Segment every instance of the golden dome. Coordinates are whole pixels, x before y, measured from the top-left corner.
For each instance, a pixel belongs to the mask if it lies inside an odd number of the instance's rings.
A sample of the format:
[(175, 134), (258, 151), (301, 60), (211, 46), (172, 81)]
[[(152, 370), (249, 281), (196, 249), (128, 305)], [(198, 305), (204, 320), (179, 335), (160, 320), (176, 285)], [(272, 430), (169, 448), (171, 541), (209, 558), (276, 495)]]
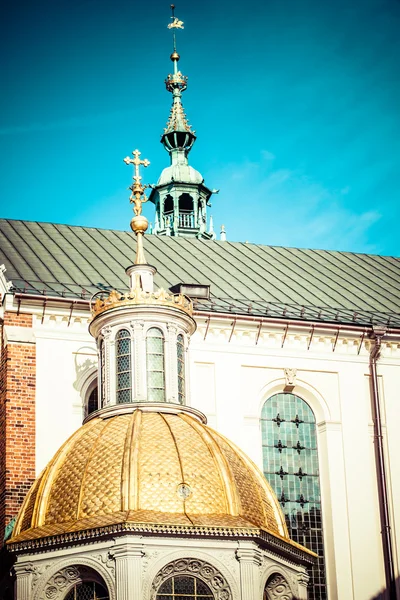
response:
[(130, 530), (145, 526), (147, 531), (165, 525), (173, 527), (225, 528), (258, 528), (289, 541), (283, 514), (273, 491), (259, 470), (240, 450), (224, 437), (201, 422), (201, 413), (188, 408), (167, 405), (163, 408), (126, 405), (119, 405), (102, 411), (86, 422), (60, 449), (33, 485), (20, 511), (10, 543), (128, 523)]

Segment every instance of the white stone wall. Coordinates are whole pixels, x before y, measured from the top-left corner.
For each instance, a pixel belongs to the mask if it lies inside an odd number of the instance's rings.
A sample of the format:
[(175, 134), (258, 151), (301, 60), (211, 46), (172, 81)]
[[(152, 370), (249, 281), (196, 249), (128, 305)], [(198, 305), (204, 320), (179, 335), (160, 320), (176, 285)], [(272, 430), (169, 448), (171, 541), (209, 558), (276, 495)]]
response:
[(308, 577), (304, 568), (267, 550), (259, 548), (255, 542), (246, 540), (181, 539), (173, 537), (151, 537), (130, 534), (104, 540), (95, 540), (83, 546), (76, 545), (49, 553), (37, 551), (19, 556), (15, 567), (17, 600), (62, 600), (72, 587), (84, 579), (80, 574), (80, 567), (89, 568), (97, 574), (107, 586), (111, 600), (155, 600), (157, 590), (163, 581), (174, 575), (194, 575), (205, 581), (218, 600), (262, 600), (265, 586), (271, 576), (278, 575), (284, 578), (291, 598), (306, 600), (306, 586)]
[[(213, 319), (207, 327), (206, 318), (201, 317), (189, 347), (191, 394), (190, 404), (207, 415), (210, 425), (228, 437), (244, 450), (258, 466), (262, 468), (260, 417), (263, 401), (285, 387), (285, 368), (297, 369), (294, 392), (308, 402), (316, 415), (320, 461), (324, 530), (326, 549), (328, 587), (330, 600), (370, 600), (385, 587), (382, 557), (369, 387), (369, 342), (365, 339), (359, 353), (360, 335), (341, 333), (337, 339), (334, 332), (314, 332), (311, 342), (309, 329), (289, 330), (284, 338), (284, 328), (264, 325), (260, 333), (257, 323), (237, 323), (232, 334), (232, 321)], [(42, 309), (38, 309), (34, 326), (37, 348), (37, 467), (38, 474), (62, 443), (80, 426), (82, 419), (82, 391), (95, 370), (97, 359), (95, 345), (87, 330), (88, 322), (87, 314), (74, 314), (68, 326), (69, 310), (48, 309), (42, 321)], [(398, 570), (400, 515), (400, 437), (398, 433), (400, 362), (399, 340), (393, 337), (383, 342), (383, 352), (378, 364), (392, 520), (392, 537), (396, 545), (395, 561)]]

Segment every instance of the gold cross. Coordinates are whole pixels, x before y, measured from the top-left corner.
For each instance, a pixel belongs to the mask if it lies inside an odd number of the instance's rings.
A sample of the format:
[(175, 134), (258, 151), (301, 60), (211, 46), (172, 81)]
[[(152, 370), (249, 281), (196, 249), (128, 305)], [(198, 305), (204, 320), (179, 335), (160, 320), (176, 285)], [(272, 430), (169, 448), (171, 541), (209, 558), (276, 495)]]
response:
[(140, 185), (141, 178), (139, 169), (141, 164), (145, 167), (150, 166), (150, 162), (146, 159), (140, 161), (139, 157), (142, 153), (137, 149), (132, 152), (134, 156), (134, 160), (127, 156), (127, 157), (123, 159), (127, 165), (132, 164), (134, 165), (134, 174), (133, 179), (136, 185)]

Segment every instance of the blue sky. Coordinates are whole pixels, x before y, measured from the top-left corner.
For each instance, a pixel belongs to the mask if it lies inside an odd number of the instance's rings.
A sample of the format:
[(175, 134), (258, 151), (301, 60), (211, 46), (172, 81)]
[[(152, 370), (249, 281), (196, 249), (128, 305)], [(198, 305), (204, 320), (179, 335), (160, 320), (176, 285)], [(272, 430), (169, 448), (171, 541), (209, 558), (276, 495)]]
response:
[[(181, 55), (180, 68), (190, 79), (183, 98), (185, 109), (198, 137), (189, 162), (202, 173), (208, 187), (221, 189), (211, 202), (215, 228), (225, 224), (229, 240), (288, 246), (320, 248), (399, 255), (400, 93), (400, 0), (268, 0), (246, 3), (229, 0), (178, 1), (175, 14), (186, 23), (184, 31), (178, 31), (178, 49)], [(171, 33), (166, 27), (170, 14), (169, 3), (156, 0), (145, 3), (110, 0), (25, 0), (8, 4), (0, 30), (4, 88), (0, 99), (1, 211), (2, 217), (126, 229), (132, 216), (128, 198), (132, 172), (121, 160), (137, 146), (151, 162), (144, 175), (145, 182), (155, 183), (169, 159), (159, 140), (170, 109), (170, 96), (164, 88), (164, 78), (170, 71)], [(147, 203), (144, 212), (151, 222), (154, 218), (153, 206)]]

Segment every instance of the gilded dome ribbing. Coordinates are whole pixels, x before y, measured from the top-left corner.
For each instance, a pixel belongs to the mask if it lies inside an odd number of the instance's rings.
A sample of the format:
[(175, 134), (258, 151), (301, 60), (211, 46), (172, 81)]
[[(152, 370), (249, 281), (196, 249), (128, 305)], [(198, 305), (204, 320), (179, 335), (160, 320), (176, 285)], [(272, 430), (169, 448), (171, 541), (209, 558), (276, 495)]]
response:
[(259, 470), (240, 450), (224, 437), (204, 424), (187, 409), (171, 411), (154, 409), (133, 409), (126, 413), (109, 416), (104, 412), (85, 423), (59, 450), (32, 487), (18, 516), (11, 543), (123, 523), (231, 528), (262, 528), (275, 535), (289, 541), (283, 515), (275, 495)]

